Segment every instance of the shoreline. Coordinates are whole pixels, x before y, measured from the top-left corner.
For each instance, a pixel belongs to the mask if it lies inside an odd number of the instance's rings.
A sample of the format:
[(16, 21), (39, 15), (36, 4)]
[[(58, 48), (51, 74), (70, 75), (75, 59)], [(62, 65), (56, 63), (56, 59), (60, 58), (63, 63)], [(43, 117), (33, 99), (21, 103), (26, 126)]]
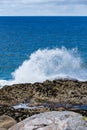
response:
[[(35, 114), (38, 114), (43, 112), (52, 111), (67, 111), (65, 110), (76, 112), (82, 114), (83, 116), (87, 116), (87, 81), (82, 82), (77, 80), (59, 79), (58, 80), (54, 80), (52, 81), (46, 80), (45, 82), (41, 83), (36, 83), (32, 84), (30, 83), (20, 84), (16, 84), (9, 86), (7, 85), (0, 89), (0, 116), (4, 114), (9, 116), (13, 118), (18, 122), (19, 122), (24, 119)], [(27, 104), (27, 108), (20, 108), (16, 109), (12, 106), (16, 106), (21, 104), (21, 105), (26, 104)], [(31, 108), (35, 107), (35, 109), (33, 109)], [(44, 107), (39, 107), (39, 106), (43, 106)], [(29, 106), (31, 109), (28, 109)]]
[(87, 81), (82, 81), (67, 79), (60, 79), (56, 80), (52, 80), (54, 81), (47, 80), (41, 83), (38, 82), (34, 83), (24, 83), (20, 84), (6, 85), (2, 88), (0, 90), (0, 105), (6, 105), (10, 106), (11, 105), (15, 105), (19, 103), (29, 103), (32, 99), (36, 101), (34, 102), (44, 102), (45, 100), (49, 102), (50, 101), (51, 101), (68, 104), (87, 104)]

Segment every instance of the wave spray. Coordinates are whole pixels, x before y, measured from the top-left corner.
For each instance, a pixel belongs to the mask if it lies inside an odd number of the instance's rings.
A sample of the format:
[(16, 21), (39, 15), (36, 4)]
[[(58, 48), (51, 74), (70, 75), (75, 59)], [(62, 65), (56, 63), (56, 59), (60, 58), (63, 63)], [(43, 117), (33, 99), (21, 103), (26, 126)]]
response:
[(50, 80), (62, 78), (71, 78), (81, 80), (87, 80), (87, 70), (83, 68), (82, 67), (82, 61), (78, 53), (77, 49), (74, 49), (70, 50), (63, 47), (61, 48), (50, 49), (46, 49), (40, 50), (40, 49), (30, 55), (28, 60), (25, 60), (21, 66), (13, 72), (12, 73), (12, 79), (7, 81), (8, 80), (0, 80), (0, 86), (7, 85), (7, 84), (9, 85), (19, 83), (27, 83), (42, 82), (48, 79)]

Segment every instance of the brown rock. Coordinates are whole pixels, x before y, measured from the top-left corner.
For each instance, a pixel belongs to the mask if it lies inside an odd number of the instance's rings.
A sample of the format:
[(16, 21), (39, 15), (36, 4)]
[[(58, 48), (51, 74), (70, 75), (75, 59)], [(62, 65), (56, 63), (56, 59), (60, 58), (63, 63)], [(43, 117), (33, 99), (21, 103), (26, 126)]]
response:
[(0, 130), (8, 130), (5, 128), (0, 128)]
[(64, 111), (66, 109), (63, 107), (59, 107), (58, 106), (57, 111)]
[(1, 117), (0, 115), (0, 129), (3, 130), (7, 129), (16, 124), (16, 121), (12, 118), (6, 115), (2, 115)]
[[(77, 104), (87, 104), (87, 81), (83, 82), (82, 82), (75, 80), (70, 80), (66, 79), (64, 80), (60, 79), (58, 80), (50, 81), (48, 80), (42, 83), (37, 83), (31, 84), (27, 83), (23, 84), (17, 84), (10, 86), (5, 86), (1, 89), (0, 90), (0, 105), (6, 105), (11, 106), (20, 103), (31, 103), (32, 106), (35, 105), (42, 103), (43, 100), (45, 104), (45, 101), (52, 101), (52, 100), (56, 102), (62, 103)], [(39, 100), (37, 102), (37, 99), (41, 99)]]

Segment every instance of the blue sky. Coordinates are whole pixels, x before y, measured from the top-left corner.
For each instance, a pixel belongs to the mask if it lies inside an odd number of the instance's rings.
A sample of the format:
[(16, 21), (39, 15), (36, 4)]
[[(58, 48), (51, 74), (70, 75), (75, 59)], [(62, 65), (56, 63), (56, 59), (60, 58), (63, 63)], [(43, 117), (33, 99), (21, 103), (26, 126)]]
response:
[(0, 0), (0, 16), (19, 16), (17, 15), (22, 16), (87, 16), (87, 0), (13, 0), (15, 1), (9, 0)]

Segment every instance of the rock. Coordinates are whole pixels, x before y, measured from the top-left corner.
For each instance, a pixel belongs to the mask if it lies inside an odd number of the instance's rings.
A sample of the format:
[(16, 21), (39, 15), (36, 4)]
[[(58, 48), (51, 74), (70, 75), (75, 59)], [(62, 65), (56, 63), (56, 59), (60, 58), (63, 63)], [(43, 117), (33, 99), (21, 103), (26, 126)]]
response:
[(8, 130), (5, 128), (0, 128), (0, 130)]
[(87, 122), (84, 120), (83, 119), (82, 115), (72, 112), (68, 111), (59, 112), (54, 111), (50, 112), (47, 112), (38, 114), (30, 117), (17, 124), (7, 130), (87, 130)]
[(6, 115), (2, 115), (1, 117), (0, 115), (0, 130), (4, 130), (7, 129), (16, 124), (16, 121), (12, 118)]
[(30, 109), (25, 109), (23, 108), (15, 109), (11, 107), (6, 106), (2, 106), (1, 108), (0, 106), (0, 115), (3, 115), (4, 114), (9, 116), (16, 120), (17, 122), (21, 122), (20, 121), (25, 119), (26, 118), (31, 116), (35, 114), (41, 113), (49, 110), (47, 109), (49, 108), (44, 108)]
[(62, 107), (58, 107), (57, 110), (58, 111), (64, 111), (66, 109)]
[[(60, 80), (56, 80), (50, 81), (49, 80), (42, 82), (44, 83), (36, 83), (32, 84), (30, 83), (20, 84), (16, 84), (9, 86), (5, 86), (1, 89), (0, 90), (0, 116), (4, 114), (9, 116), (13, 118), (18, 122), (22, 120), (35, 114), (38, 114), (42, 112), (53, 111), (63, 111), (65, 110), (72, 111), (80, 113), (85, 116), (87, 116), (87, 81), (83, 82), (77, 81), (78, 80), (58, 79)], [(38, 107), (38, 109), (24, 110), (26, 109), (19, 109), (15, 110), (12, 106), (19, 105), (20, 103), (25, 104), (29, 104), (29, 107), (33, 107), (37, 106)], [(81, 104), (85, 105), (85, 109), (78, 108), (80, 109), (76, 110), (78, 109), (72, 109), (72, 106), (75, 105), (81, 105)], [(43, 108), (40, 108), (38, 106), (43, 106)], [(63, 105), (58, 105), (61, 104)]]
[(75, 80), (70, 80), (66, 79), (64, 80), (58, 79), (60, 80), (56, 80), (50, 81), (48, 80), (42, 83), (36, 83), (32, 84), (28, 83), (22, 84), (15, 84), (11, 86), (5, 86), (1, 89), (0, 90), (0, 105), (6, 105), (11, 106), (19, 103), (23, 103), (25, 102), (30, 103), (30, 105), (34, 106), (36, 103), (36, 105), (44, 103), (47, 101), (53, 101), (61, 103), (76, 104), (87, 104), (87, 82), (82, 82)]

